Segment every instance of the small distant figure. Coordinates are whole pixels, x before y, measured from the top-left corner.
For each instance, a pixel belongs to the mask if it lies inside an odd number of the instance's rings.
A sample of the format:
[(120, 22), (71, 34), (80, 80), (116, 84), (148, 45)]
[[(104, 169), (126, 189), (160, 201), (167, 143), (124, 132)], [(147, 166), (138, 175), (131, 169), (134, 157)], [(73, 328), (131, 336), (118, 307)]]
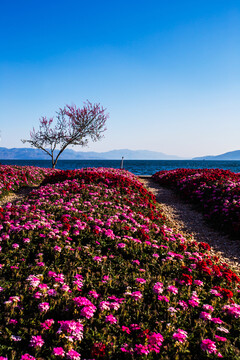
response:
[(120, 169), (123, 169), (123, 163), (124, 157), (122, 157)]

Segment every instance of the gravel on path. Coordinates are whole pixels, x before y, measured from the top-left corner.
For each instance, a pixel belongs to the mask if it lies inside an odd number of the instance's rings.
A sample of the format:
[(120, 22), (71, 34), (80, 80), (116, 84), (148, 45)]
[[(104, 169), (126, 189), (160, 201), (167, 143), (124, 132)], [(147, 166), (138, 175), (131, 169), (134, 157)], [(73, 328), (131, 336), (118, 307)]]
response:
[(190, 238), (199, 242), (206, 242), (212, 247), (211, 254), (219, 257), (221, 263), (226, 263), (240, 276), (240, 239), (232, 239), (227, 235), (221, 232), (214, 230), (211, 226), (207, 224), (203, 214), (195, 210), (192, 205), (186, 203), (170, 189), (168, 189), (159, 185), (150, 178), (138, 179), (143, 183), (145, 187), (155, 195), (156, 199), (164, 213), (172, 228), (178, 232), (182, 233), (186, 238)]

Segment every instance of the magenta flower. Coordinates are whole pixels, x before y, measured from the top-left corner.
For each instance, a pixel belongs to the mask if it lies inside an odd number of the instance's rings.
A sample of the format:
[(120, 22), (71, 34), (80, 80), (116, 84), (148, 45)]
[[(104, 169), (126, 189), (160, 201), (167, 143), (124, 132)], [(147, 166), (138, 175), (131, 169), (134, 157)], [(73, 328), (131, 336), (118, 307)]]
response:
[(97, 262), (101, 262), (102, 261), (102, 257), (100, 256), (97, 256), (93, 257), (93, 260)]
[(118, 243), (117, 246), (119, 248), (125, 248), (126, 246), (126, 244), (124, 243)]
[(149, 335), (148, 342), (150, 346), (156, 346), (154, 345), (161, 346), (162, 344), (162, 343), (164, 340), (163, 336), (159, 333), (156, 333), (154, 332)]
[(161, 294), (163, 291), (163, 283), (159, 282), (158, 282), (154, 284), (153, 288), (153, 292), (157, 294)]
[(97, 308), (93, 305), (89, 306), (84, 306), (81, 310), (80, 315), (87, 318), (87, 319), (91, 319), (89, 318), (93, 317), (94, 313), (95, 312)]
[(136, 278), (136, 282), (142, 284), (146, 283), (146, 280), (142, 278)]
[(48, 311), (50, 307), (49, 303), (45, 302), (44, 303), (40, 303), (38, 306), (38, 307), (40, 311), (40, 312), (44, 312)]
[(81, 359), (81, 355), (76, 351), (72, 349), (68, 351), (67, 354), (66, 353), (68, 359), (73, 360), (79, 360)]
[(159, 295), (158, 298), (159, 301), (162, 301), (169, 302), (169, 298), (167, 296)]
[(221, 324), (224, 322), (219, 318), (212, 318), (211, 321), (217, 324)]
[(42, 347), (44, 343), (44, 341), (41, 336), (42, 335), (37, 335), (39, 336), (32, 336), (32, 338), (31, 338), (29, 346), (36, 348), (37, 347)]
[(212, 318), (211, 314), (206, 312), (201, 312), (199, 316), (201, 319), (206, 320), (211, 320)]
[(216, 340), (219, 341), (223, 342), (227, 341), (227, 338), (216, 335), (215, 336)]
[(61, 252), (62, 248), (56, 245), (54, 248), (54, 251), (57, 252)]
[(136, 300), (136, 301), (141, 299), (142, 297), (142, 293), (140, 291), (137, 291), (133, 292), (130, 294), (133, 299)]
[(174, 286), (168, 286), (167, 289), (167, 291), (172, 292), (170, 293), (177, 294), (178, 292), (178, 288), (177, 288)]
[(41, 323), (41, 327), (45, 329), (46, 330), (47, 330), (54, 324), (54, 320), (52, 319), (48, 319), (43, 323)]
[(99, 294), (94, 290), (90, 291), (89, 291), (88, 295), (89, 293), (89, 296), (93, 296), (91, 297), (96, 298), (100, 297), (100, 294)]
[(147, 345), (137, 344), (136, 343), (134, 350), (136, 354), (141, 355), (147, 355), (149, 354), (149, 350)]
[(128, 327), (124, 326), (122, 326), (122, 331), (127, 332), (125, 333), (130, 334), (131, 332), (131, 331)]
[[(27, 352), (26, 354), (22, 355), (20, 359), (21, 360), (36, 360), (36, 358), (31, 355), (30, 356)], [(1, 357), (0, 359), (1, 360)]]
[(177, 332), (174, 333), (172, 337), (173, 337), (173, 339), (182, 343), (186, 340), (187, 336), (187, 332), (181, 329), (177, 329)]
[(214, 307), (210, 305), (206, 304), (204, 304), (203, 307), (204, 310), (214, 311)]
[(202, 339), (201, 348), (202, 350), (208, 352), (210, 354), (212, 353), (216, 354), (217, 353), (217, 349), (214, 341), (212, 341), (209, 339), (204, 339), (203, 341)]
[(117, 319), (111, 314), (105, 317), (105, 322), (111, 322), (109, 323), (113, 324), (117, 323)]
[(57, 348), (53, 348), (53, 350), (52, 354), (56, 356), (61, 356), (62, 358), (65, 354), (65, 352), (63, 348), (61, 347), (55, 347)]

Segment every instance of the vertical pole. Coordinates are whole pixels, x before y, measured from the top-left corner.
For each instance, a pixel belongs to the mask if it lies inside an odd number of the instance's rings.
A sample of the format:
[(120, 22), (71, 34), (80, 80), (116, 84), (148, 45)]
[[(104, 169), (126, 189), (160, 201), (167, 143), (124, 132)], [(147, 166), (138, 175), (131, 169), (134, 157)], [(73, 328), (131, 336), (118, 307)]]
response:
[(120, 169), (123, 169), (123, 163), (124, 157), (122, 157)]

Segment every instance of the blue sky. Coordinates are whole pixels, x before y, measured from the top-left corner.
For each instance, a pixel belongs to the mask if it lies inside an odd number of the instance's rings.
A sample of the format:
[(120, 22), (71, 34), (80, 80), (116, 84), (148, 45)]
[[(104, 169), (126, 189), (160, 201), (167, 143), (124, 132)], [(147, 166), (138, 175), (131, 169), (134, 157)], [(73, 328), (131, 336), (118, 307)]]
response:
[(110, 114), (104, 139), (96, 143), (90, 143), (89, 148), (73, 147), (79, 151), (105, 151), (124, 148), (152, 150), (187, 157), (222, 153), (240, 148), (240, 1), (225, 0), (173, 1), (159, 0), (117, 1), (63, 1), (6, 0), (0, 2), (0, 113), (1, 147), (25, 147), (20, 139), (27, 139), (32, 128), (38, 128), (38, 119), (42, 116), (53, 116), (60, 106), (74, 103), (80, 107), (87, 98), (92, 102), (100, 102)]

